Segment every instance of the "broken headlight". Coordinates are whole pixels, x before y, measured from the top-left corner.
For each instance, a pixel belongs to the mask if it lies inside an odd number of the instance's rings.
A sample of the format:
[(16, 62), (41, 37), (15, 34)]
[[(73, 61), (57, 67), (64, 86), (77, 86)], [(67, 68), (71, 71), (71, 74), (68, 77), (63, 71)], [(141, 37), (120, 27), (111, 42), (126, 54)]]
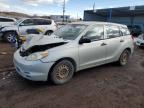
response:
[(30, 55), (25, 59), (28, 61), (34, 61), (39, 60), (48, 56), (48, 52), (46, 51), (42, 52), (40, 52), (34, 53)]

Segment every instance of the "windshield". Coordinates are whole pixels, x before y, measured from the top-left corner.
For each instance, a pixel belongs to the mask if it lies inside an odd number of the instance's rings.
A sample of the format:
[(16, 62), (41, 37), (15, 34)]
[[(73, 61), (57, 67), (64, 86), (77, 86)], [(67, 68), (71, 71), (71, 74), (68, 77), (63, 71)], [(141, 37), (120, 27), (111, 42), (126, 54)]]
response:
[(88, 25), (76, 24), (71, 24), (64, 26), (59, 29), (53, 33), (55, 34), (53, 35), (59, 36), (57, 37), (62, 38), (66, 40), (72, 40), (76, 39), (79, 35), (87, 26)]

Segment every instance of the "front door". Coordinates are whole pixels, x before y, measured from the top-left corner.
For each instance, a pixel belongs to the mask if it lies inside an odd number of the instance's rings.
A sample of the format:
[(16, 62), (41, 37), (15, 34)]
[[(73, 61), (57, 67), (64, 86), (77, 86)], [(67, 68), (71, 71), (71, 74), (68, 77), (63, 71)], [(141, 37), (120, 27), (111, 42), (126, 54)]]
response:
[(96, 25), (94, 26), (89, 30), (88, 31), (82, 38), (87, 38), (91, 40), (91, 43), (87, 43), (81, 44), (79, 46), (79, 62), (80, 60), (79, 64), (80, 62), (79, 66), (80, 70), (83, 69), (91, 67), (102, 64), (106, 63), (105, 62), (106, 46), (104, 38), (104, 26), (102, 25)]
[(31, 29), (35, 29), (35, 27), (34, 20), (32, 19), (27, 19), (25, 20), (20, 24), (18, 29), (19, 33), (19, 35), (27, 35), (27, 33), (28, 35), (27, 30)]

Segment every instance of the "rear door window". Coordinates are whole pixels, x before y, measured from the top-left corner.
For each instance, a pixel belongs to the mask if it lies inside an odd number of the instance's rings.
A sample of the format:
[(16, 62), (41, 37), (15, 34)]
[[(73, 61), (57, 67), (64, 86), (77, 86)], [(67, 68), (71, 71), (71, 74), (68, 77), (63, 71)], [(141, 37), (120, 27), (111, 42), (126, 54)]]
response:
[(34, 19), (34, 25), (50, 25), (51, 24), (51, 20), (39, 19)]
[(42, 25), (42, 21), (39, 19), (34, 19), (34, 25)]
[(120, 37), (121, 35), (120, 36), (120, 31), (118, 26), (108, 25), (106, 27), (107, 38), (109, 39), (112, 38)]

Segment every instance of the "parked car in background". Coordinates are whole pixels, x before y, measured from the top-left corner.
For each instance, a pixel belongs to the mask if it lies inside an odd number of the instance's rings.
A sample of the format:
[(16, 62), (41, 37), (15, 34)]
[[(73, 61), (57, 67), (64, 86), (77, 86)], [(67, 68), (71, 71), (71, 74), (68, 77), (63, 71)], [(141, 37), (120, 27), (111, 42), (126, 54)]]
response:
[(63, 84), (69, 81), (73, 77), (74, 73), (79, 71), (85, 69), (113, 62), (117, 62), (122, 66), (126, 65), (127, 64), (130, 57), (134, 50), (134, 47), (133, 40), (127, 27), (128, 26), (118, 24), (102, 22), (76, 22), (78, 23), (74, 23), (66, 25), (57, 30), (50, 36), (37, 37), (33, 37), (30, 41), (23, 44), (21, 48), (16, 51), (14, 55), (14, 64), (17, 72), (22, 76), (27, 79), (35, 81), (46, 81), (50, 78), (54, 84)]
[(144, 34), (141, 34), (141, 36), (140, 34), (136, 40), (136, 45), (140, 47), (144, 47)]
[(9, 26), (14, 24), (16, 21), (17, 20), (13, 18), (3, 17), (0, 16), (0, 30), (1, 28), (2, 27)]
[(137, 37), (142, 33), (142, 28), (138, 25), (132, 25), (134, 26), (129, 25), (128, 28), (129, 29), (132, 36)]
[(40, 18), (24, 18), (22, 19), (21, 19), (16, 22), (14, 22), (16, 23), (12, 26), (3, 27), (0, 31), (0, 35), (1, 33), (0, 37), (4, 40), (10, 42), (12, 42), (14, 38), (14, 37), (21, 36), (27, 36), (25, 35), (29, 34), (30, 30), (34, 30), (38, 29), (44, 32), (42, 33), (45, 35), (49, 35), (54, 32), (57, 28), (57, 26), (55, 22), (53, 20)]

